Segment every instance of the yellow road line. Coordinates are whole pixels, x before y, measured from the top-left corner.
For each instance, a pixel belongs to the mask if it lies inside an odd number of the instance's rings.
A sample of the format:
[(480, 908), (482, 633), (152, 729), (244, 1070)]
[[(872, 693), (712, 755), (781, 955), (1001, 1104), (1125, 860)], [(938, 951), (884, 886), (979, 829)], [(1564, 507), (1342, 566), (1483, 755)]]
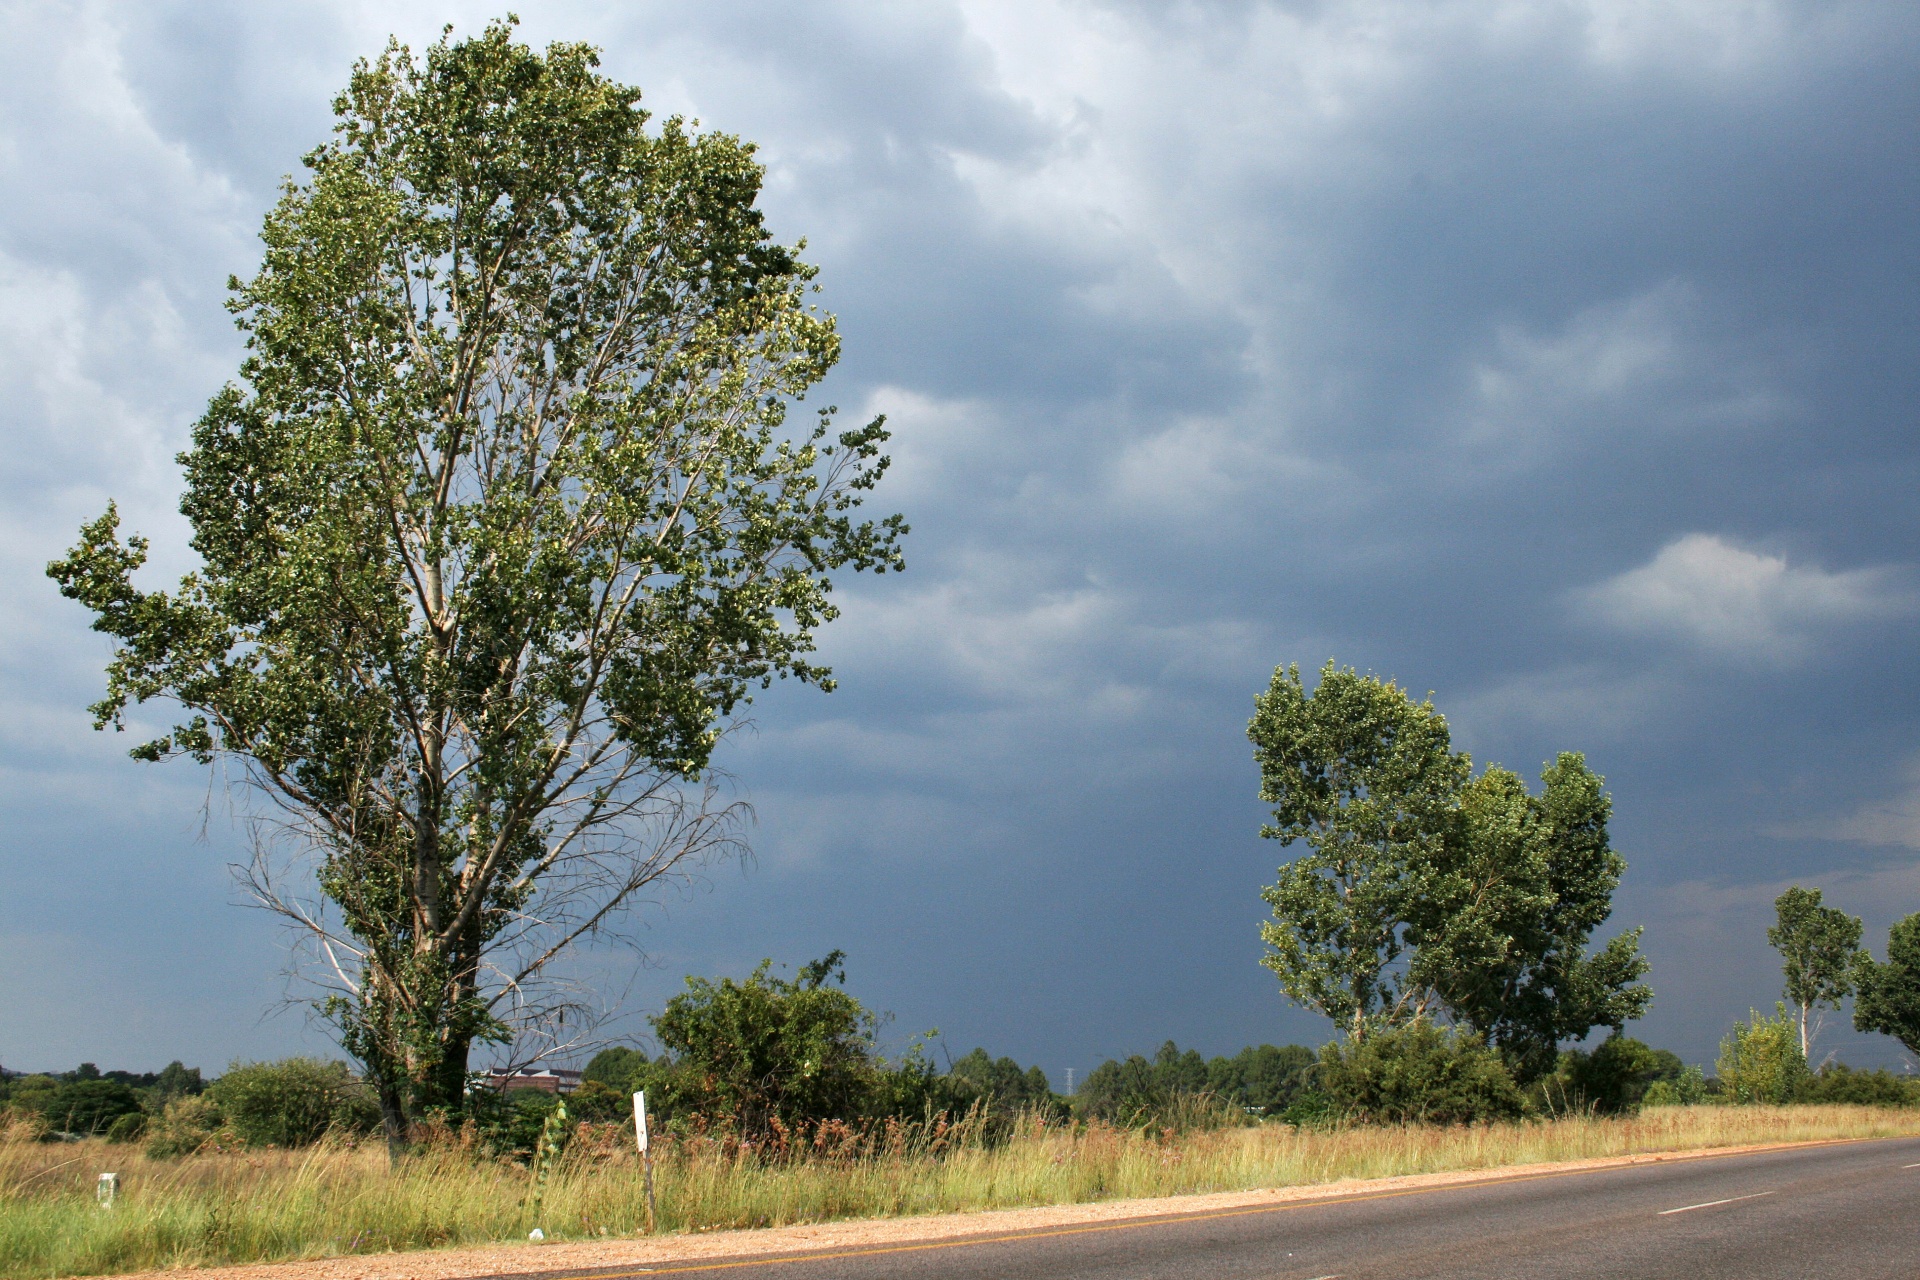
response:
[[(577, 1280), (630, 1280), (642, 1276), (726, 1270), (880, 1256), (1145, 1228), (1160, 1225), (1214, 1220), (1411, 1196), (1604, 1172), (1636, 1167), (1632, 1164), (1617, 1164), (1598, 1167), (1506, 1176), (1383, 1192), (1327, 1196), (1278, 1204), (1187, 1214), (1176, 1214), (1103, 1223), (857, 1249), (805, 1253), (705, 1263), (689, 1263), (615, 1271), (580, 1270)], [(1712, 1156), (1673, 1153), (1680, 1159), (1728, 1158), (1886, 1139), (1837, 1139), (1799, 1143), (1782, 1143)]]

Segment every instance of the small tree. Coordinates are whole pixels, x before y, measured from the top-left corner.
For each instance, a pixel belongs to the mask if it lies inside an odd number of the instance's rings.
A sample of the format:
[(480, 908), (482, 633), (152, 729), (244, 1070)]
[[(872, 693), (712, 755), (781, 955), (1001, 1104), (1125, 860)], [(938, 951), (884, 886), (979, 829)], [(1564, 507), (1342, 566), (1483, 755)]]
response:
[(673, 1055), (674, 1103), (706, 1116), (730, 1118), (745, 1138), (767, 1135), (776, 1121), (791, 1130), (810, 1120), (857, 1117), (868, 1107), (879, 1063), (874, 1044), (877, 1017), (831, 979), (844, 983), (841, 951), (804, 966), (792, 982), (770, 976), (771, 960), (763, 961), (744, 982), (688, 977), (686, 991), (674, 997), (652, 1023), (660, 1043)]
[(709, 767), (722, 730), (752, 690), (785, 675), (830, 688), (827, 670), (808, 661), (835, 571), (898, 568), (899, 518), (857, 523), (851, 513), (885, 468), (881, 422), (834, 436), (829, 417), (795, 432), (786, 412), (838, 359), (835, 323), (808, 303), (814, 270), (770, 237), (755, 203), (763, 174), (750, 145), (670, 119), (652, 130), (638, 90), (600, 75), (590, 46), (515, 44), (510, 22), (415, 57), (398, 44), (351, 74), (332, 141), (306, 156), (310, 181), (289, 183), (264, 224), (265, 263), (231, 300), (249, 349), (239, 381), (214, 397), (181, 458), (197, 568), (171, 593), (135, 586), (148, 544), (120, 537), (112, 506), (48, 572), (117, 644), (95, 725), (121, 727), (131, 705), (171, 700), (183, 717), (132, 755), (231, 761), (271, 800), (283, 840), (263, 839), (247, 887), (308, 941), (327, 1015), (376, 1090), (395, 1151), (416, 1117), (461, 1105), (475, 1042), (533, 1044), (585, 1010), (554, 967), (577, 943), (615, 931), (638, 895), (737, 845), (738, 808), (718, 802)]
[(1859, 965), (1862, 921), (1835, 908), (1822, 906), (1822, 891), (1793, 886), (1775, 900), (1777, 924), (1767, 930), (1768, 942), (1782, 955), (1786, 998), (1797, 1010), (1801, 1053), (1806, 1059), (1811, 1057), (1811, 1044), (1820, 1027), (1810, 1024), (1810, 1016), (1821, 1005), (1837, 1009), (1841, 1000), (1852, 993), (1854, 976)]
[(1736, 1102), (1783, 1104), (1792, 1101), (1801, 1084), (1809, 1075), (1805, 1055), (1801, 1053), (1793, 1020), (1783, 1001), (1772, 1018), (1751, 1010), (1749, 1020), (1736, 1023), (1728, 1036), (1722, 1040), (1715, 1070), (1727, 1094)]
[(1429, 701), (1416, 703), (1394, 683), (1338, 668), (1329, 660), (1311, 696), (1303, 688), (1297, 666), (1277, 670), (1247, 729), (1261, 773), (1261, 800), (1273, 806), (1273, 822), (1262, 828), (1261, 836), (1308, 845), (1309, 852), (1280, 868), (1278, 881), (1262, 893), (1274, 916), (1260, 930), (1271, 951), (1262, 959), (1291, 999), (1330, 1018), (1356, 1040), (1364, 1038), (1370, 1021), (1401, 1017), (1426, 994), (1391, 970), (1408, 946), (1407, 930), (1452, 825), (1455, 801), (1470, 765), (1450, 750), (1447, 723)]
[(1890, 929), (1886, 962), (1875, 962), (1865, 952), (1860, 955), (1856, 972), (1857, 994), (1853, 1021), (1858, 1030), (1880, 1032), (1897, 1038), (1911, 1053), (1920, 1054), (1920, 913), (1906, 916)]

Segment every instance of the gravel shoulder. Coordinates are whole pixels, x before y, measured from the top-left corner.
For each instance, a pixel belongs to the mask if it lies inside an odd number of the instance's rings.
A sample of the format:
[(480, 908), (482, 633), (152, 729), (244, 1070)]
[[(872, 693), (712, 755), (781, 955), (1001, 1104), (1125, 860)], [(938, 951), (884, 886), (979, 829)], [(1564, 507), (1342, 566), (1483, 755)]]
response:
[(1097, 1202), (898, 1218), (849, 1220), (771, 1228), (590, 1241), (516, 1243), (412, 1252), (345, 1256), (269, 1264), (133, 1273), (137, 1280), (439, 1280), (653, 1266), (661, 1264), (894, 1245), (1134, 1219), (1257, 1208), (1270, 1205), (1642, 1165), (1834, 1144), (1827, 1141), (1728, 1147), (1328, 1183), (1250, 1191)]

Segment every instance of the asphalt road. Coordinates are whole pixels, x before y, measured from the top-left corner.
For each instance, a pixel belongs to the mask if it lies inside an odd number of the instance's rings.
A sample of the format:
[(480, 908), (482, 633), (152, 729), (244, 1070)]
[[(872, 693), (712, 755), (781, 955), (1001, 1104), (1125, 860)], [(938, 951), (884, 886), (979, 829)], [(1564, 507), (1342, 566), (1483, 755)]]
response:
[(1562, 1174), (1524, 1175), (1492, 1183), (1384, 1193), (1208, 1214), (1143, 1219), (929, 1243), (574, 1273), (606, 1280), (654, 1275), (777, 1276), (779, 1280), (1360, 1280), (1447, 1278), (1554, 1280), (1592, 1277), (1694, 1280), (1920, 1277), (1920, 1139), (1896, 1139)]

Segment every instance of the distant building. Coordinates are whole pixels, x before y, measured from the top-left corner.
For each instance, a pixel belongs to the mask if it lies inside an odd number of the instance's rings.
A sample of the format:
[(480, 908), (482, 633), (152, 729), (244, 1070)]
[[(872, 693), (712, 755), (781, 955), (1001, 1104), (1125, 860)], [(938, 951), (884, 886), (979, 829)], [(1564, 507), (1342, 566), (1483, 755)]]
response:
[(527, 1068), (514, 1072), (493, 1071), (488, 1074), (487, 1085), (502, 1092), (524, 1089), (531, 1089), (558, 1094), (571, 1093), (579, 1087), (582, 1079), (582, 1071), (548, 1068)]

